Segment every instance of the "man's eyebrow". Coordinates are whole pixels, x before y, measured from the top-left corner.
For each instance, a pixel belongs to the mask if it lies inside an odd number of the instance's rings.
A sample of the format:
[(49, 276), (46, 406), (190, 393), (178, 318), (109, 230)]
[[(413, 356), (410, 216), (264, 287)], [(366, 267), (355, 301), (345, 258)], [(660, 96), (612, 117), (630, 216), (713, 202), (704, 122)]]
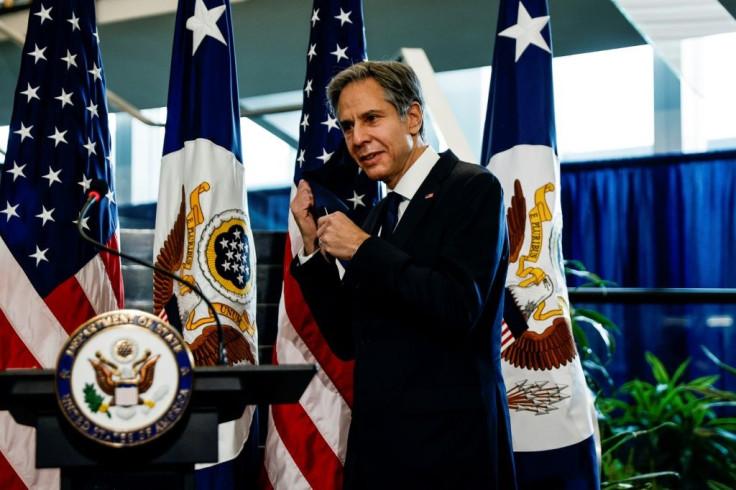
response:
[[(370, 109), (358, 115), (357, 119), (362, 120), (370, 116), (383, 114), (383, 111), (379, 109)], [(352, 120), (344, 119), (346, 120), (340, 120), (339, 122), (341, 126), (350, 125), (352, 124)]]

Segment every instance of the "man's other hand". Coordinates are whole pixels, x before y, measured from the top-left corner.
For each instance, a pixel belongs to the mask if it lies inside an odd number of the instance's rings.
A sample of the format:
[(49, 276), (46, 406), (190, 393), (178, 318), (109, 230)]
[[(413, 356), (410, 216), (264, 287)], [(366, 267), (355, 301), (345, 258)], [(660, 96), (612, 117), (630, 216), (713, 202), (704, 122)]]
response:
[(318, 242), (324, 255), (329, 256), (345, 261), (352, 259), (358, 248), (370, 235), (366, 233), (341, 212), (336, 212), (326, 216), (320, 217), (317, 222), (317, 232)]
[(317, 234), (317, 225), (316, 218), (313, 213), (314, 209), (314, 197), (310, 185), (304, 180), (300, 180), (295, 197), (291, 202), (290, 208), (303, 240), (305, 254), (310, 255), (316, 251), (318, 247)]

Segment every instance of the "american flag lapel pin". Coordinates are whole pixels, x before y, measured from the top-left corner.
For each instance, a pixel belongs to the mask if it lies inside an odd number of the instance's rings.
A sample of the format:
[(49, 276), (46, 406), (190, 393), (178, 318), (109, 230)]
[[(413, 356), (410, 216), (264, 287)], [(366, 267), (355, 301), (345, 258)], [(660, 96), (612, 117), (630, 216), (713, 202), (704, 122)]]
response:
[(434, 197), (434, 193), (432, 192), (429, 193), (425, 195), (425, 200), (430, 199)]

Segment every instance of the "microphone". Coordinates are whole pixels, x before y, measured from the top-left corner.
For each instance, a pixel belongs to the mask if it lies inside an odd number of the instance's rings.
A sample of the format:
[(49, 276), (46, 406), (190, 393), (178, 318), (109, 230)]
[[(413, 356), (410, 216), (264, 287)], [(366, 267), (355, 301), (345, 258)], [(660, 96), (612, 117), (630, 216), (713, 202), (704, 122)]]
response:
[(211, 302), (196, 285), (187, 281), (180, 276), (158, 266), (154, 264), (150, 264), (142, 260), (109, 247), (100, 242), (95, 240), (87, 235), (84, 231), (83, 226), (83, 219), (87, 214), (92, 205), (96, 202), (100, 202), (108, 192), (108, 185), (103, 179), (92, 179), (87, 195), (87, 199), (78, 216), (77, 223), (77, 229), (81, 237), (86, 241), (98, 248), (158, 272), (190, 288), (199, 297), (206, 303), (216, 322), (218, 337), (218, 364), (226, 366), (228, 362), (224, 342), (223, 328), (218, 314)]

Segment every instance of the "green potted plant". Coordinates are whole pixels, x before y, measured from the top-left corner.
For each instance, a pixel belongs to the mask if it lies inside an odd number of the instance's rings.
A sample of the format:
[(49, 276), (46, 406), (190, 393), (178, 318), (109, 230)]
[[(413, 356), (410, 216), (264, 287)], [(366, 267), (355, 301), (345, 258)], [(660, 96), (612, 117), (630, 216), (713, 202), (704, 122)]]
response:
[[(597, 311), (571, 307), (572, 326), (590, 388), (594, 392), (599, 419), (602, 460), (601, 466), (602, 489), (692, 489), (731, 490), (736, 488), (736, 403), (736, 394), (715, 388), (719, 375), (704, 376), (690, 381), (684, 380), (690, 360), (686, 360), (670, 375), (657, 357), (648, 352), (644, 353), (655, 382), (631, 380), (616, 388), (606, 370), (616, 346), (612, 333), (618, 331), (616, 325)], [(584, 287), (606, 287), (613, 284), (586, 270), (580, 262), (567, 261), (566, 272), (584, 280)], [(716, 365), (728, 373), (736, 375), (736, 369), (723, 363), (703, 347), (706, 354)], [(602, 342), (591, 342), (590, 334), (599, 337)], [(593, 343), (600, 347), (594, 350)]]

